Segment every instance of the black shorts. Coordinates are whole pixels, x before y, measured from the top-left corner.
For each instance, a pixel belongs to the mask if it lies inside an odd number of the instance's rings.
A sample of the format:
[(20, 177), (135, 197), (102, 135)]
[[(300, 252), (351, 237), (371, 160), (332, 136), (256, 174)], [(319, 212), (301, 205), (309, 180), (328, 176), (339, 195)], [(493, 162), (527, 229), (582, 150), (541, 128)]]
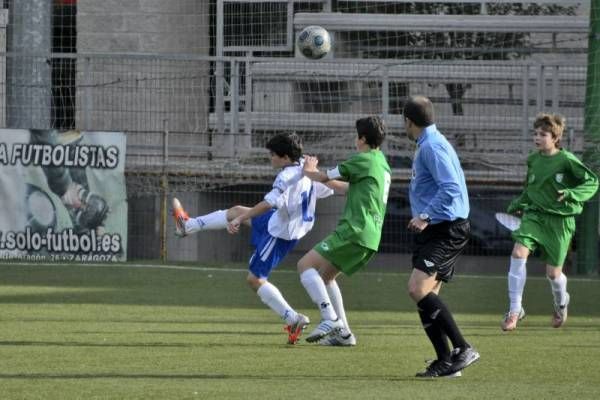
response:
[(447, 282), (451, 279), (454, 273), (454, 266), (458, 257), (464, 249), (468, 241), (470, 233), (470, 224), (468, 219), (458, 219), (454, 221), (447, 221), (427, 226), (415, 239), (413, 249), (412, 263), (414, 268), (424, 272), (431, 276), (437, 272), (436, 280)]

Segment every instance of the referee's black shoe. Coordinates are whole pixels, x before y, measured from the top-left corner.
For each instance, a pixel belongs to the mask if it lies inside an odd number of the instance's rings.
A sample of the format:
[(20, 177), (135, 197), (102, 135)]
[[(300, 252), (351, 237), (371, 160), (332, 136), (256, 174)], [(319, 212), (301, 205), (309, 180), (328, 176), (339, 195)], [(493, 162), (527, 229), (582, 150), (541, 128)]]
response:
[(468, 347), (457, 348), (453, 350), (451, 358), (451, 372), (457, 372), (462, 370), (480, 359), (480, 355), (472, 346), (466, 346)]
[(423, 372), (418, 372), (415, 377), (422, 378), (427, 378), (450, 377), (459, 377), (462, 375), (460, 371), (453, 371), (451, 362), (439, 360), (434, 360), (429, 364)]

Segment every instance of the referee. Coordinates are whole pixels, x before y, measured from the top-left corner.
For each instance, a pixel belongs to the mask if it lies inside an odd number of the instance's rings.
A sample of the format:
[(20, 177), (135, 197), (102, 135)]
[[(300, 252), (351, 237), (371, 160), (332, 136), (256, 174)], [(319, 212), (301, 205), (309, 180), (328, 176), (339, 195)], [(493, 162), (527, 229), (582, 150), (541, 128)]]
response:
[[(408, 99), (404, 109), (404, 122), (408, 137), (416, 141), (417, 148), (413, 162), (411, 180), (409, 189), (412, 217), (408, 225), (408, 229), (417, 233), (413, 249), (412, 264), (413, 269), (408, 284), (409, 295), (415, 301), (423, 327), (436, 352), (437, 359), (430, 363), (424, 371), (417, 373), (417, 377), (431, 378), (461, 376), (461, 370), (478, 360), (480, 355), (463, 337), (449, 309), (438, 295), (443, 282), (449, 282), (453, 276), (455, 263), (468, 241), (470, 226), (468, 219), (469, 203), (464, 174), (454, 148), (438, 130), (434, 122), (433, 104), (426, 96), (415, 96)], [(452, 351), (448, 345), (448, 338), (452, 344)]]

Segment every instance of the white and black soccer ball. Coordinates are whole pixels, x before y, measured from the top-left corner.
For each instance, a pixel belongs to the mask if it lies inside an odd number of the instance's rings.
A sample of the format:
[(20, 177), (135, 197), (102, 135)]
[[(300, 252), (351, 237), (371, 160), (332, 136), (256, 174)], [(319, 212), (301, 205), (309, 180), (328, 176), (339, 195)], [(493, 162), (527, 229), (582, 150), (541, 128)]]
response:
[(310, 59), (322, 59), (331, 49), (331, 39), (327, 30), (319, 26), (307, 26), (299, 34), (297, 40), (297, 47), (304, 56)]

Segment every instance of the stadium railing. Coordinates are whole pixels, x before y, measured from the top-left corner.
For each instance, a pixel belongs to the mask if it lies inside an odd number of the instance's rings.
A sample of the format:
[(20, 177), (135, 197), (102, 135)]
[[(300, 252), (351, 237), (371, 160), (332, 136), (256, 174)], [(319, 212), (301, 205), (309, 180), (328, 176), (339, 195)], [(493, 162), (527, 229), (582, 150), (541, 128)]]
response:
[(308, 25), (318, 25), (334, 32), (339, 31), (401, 31), (412, 32), (416, 31), (439, 32), (517, 32), (540, 33), (586, 33), (589, 28), (589, 18), (582, 16), (556, 16), (544, 15), (526, 16), (504, 15), (429, 15), (407, 14), (367, 14), (333, 13), (322, 12), (320, 13), (297, 13), (294, 17), (294, 27), (299, 30)]

